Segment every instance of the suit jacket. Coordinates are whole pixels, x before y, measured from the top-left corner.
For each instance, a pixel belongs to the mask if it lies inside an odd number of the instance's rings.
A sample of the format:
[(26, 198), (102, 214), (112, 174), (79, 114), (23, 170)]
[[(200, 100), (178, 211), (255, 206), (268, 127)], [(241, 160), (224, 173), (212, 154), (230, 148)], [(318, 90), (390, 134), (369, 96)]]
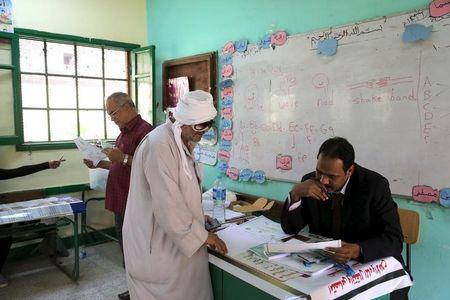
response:
[[(388, 180), (379, 174), (355, 164), (355, 171), (351, 176), (345, 191), (342, 213), (341, 239), (346, 242), (359, 244), (362, 250), (362, 254), (359, 261), (366, 262), (389, 256), (393, 256), (403, 264), (403, 260), (401, 255), (403, 243), (403, 237), (396, 204), (391, 196)], [(309, 232), (327, 237), (332, 237), (333, 212), (331, 205), (332, 200), (322, 201), (307, 197), (301, 199), (301, 205), (292, 211), (288, 211), (288, 201), (285, 202), (281, 218), (281, 226), (286, 233), (295, 234), (308, 225)], [(314, 171), (302, 177), (302, 182), (315, 176)]]

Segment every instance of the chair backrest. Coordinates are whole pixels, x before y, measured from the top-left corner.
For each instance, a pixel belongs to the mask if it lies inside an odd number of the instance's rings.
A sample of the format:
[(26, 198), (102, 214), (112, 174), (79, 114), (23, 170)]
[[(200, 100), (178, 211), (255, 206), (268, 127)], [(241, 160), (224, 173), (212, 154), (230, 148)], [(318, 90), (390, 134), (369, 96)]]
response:
[(417, 212), (409, 210), (399, 208), (398, 210), (402, 231), (404, 237), (404, 241), (406, 244), (406, 268), (407, 272), (411, 275), (411, 244), (415, 244), (418, 240), (420, 231), (420, 216)]
[(410, 244), (415, 244), (418, 240), (420, 232), (420, 215), (415, 211), (403, 209), (398, 209), (402, 231), (404, 238), (405, 243)]

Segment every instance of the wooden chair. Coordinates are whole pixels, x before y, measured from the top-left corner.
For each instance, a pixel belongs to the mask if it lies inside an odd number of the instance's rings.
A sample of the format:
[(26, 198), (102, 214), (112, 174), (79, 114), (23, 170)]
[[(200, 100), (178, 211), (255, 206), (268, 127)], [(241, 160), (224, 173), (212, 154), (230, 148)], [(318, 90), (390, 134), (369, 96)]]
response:
[(418, 241), (420, 230), (420, 215), (415, 211), (403, 209), (398, 209), (402, 231), (404, 237), (404, 241), (406, 244), (406, 267), (407, 271), (411, 274), (411, 245), (416, 243)]

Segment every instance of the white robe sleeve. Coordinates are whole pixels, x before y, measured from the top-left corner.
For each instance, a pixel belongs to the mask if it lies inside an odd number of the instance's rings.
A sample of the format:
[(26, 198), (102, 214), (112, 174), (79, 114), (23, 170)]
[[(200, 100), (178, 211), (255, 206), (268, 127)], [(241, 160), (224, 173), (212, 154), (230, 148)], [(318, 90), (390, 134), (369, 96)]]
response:
[[(156, 220), (161, 227), (185, 256), (190, 257), (206, 242), (208, 233), (205, 229), (203, 224), (196, 219), (187, 205), (189, 201), (180, 189), (179, 182), (179, 166), (176, 160), (176, 156), (166, 144), (155, 143), (150, 145), (148, 152), (144, 156), (144, 172), (150, 188), (153, 209)], [(196, 184), (196, 180), (195, 176), (192, 184)]]

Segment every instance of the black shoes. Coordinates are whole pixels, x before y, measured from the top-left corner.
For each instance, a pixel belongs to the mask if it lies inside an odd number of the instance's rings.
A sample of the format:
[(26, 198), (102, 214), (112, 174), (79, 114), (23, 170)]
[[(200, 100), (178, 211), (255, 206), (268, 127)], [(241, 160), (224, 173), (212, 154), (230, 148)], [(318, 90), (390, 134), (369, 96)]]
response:
[(9, 282), (8, 278), (4, 276), (4, 275), (0, 273), (0, 288), (4, 288), (4, 287), (8, 286)]
[(120, 294), (118, 294), (118, 298), (122, 300), (129, 300), (130, 298), (130, 296), (129, 291), (125, 291), (127, 292), (124, 292)]

